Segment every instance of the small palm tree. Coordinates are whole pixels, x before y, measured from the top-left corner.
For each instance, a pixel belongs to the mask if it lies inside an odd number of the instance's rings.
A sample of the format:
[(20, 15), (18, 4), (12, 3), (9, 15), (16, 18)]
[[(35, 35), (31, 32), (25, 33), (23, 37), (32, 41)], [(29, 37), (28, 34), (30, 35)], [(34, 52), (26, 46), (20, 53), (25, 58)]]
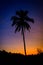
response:
[(29, 30), (29, 32), (31, 28), (28, 22), (30, 22), (34, 23), (34, 21), (31, 17), (30, 19), (27, 14), (28, 14), (28, 11), (27, 11), (19, 10), (21, 11), (16, 11), (16, 16), (12, 16), (11, 19), (13, 21), (12, 26), (15, 26), (15, 33), (18, 32), (22, 31), (21, 32), (23, 37), (24, 47), (24, 51), (26, 56), (26, 51), (25, 38), (25, 34), (24, 36), (25, 29)]

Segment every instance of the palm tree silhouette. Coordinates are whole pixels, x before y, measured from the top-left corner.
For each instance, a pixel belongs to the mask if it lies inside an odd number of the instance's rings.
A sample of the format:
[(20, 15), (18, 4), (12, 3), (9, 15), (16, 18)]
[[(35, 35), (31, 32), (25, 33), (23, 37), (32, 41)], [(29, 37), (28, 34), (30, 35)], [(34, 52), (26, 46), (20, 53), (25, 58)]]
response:
[(23, 37), (24, 47), (24, 52), (26, 56), (26, 51), (25, 38), (25, 34), (24, 36), (25, 29), (29, 30), (29, 32), (31, 28), (28, 22), (30, 22), (34, 23), (34, 21), (31, 17), (30, 19), (27, 14), (28, 14), (28, 11), (27, 11), (19, 10), (21, 11), (16, 11), (16, 16), (12, 16), (11, 19), (13, 21), (12, 26), (15, 26), (15, 33), (18, 32), (22, 31), (21, 32)]

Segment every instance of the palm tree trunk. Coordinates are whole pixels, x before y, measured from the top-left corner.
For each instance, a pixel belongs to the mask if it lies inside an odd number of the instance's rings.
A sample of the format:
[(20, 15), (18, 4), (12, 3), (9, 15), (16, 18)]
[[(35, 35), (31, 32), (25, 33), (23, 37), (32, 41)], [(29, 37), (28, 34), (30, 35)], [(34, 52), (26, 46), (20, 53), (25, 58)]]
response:
[(22, 27), (22, 33), (23, 37), (24, 47), (24, 52), (26, 56), (26, 47), (25, 40), (24, 31)]

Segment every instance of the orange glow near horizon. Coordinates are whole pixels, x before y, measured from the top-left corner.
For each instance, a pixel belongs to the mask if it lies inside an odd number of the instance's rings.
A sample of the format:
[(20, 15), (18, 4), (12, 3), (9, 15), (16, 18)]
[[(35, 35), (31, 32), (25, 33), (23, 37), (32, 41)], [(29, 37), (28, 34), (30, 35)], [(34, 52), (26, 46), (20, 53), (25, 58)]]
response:
[[(19, 46), (17, 45), (14, 49), (14, 45), (10, 45), (10, 47), (8, 46), (2, 48), (1, 50), (5, 50), (5, 51), (13, 53), (17, 53), (24, 54), (24, 46), (20, 45)], [(36, 54), (37, 54), (37, 48), (42, 49), (43, 51), (43, 48), (36, 46), (32, 46), (34, 47), (30, 46), (29, 48), (27, 44), (26, 49), (26, 51), (27, 55)]]
[[(13, 53), (17, 53), (24, 54), (24, 50), (23, 49), (19, 50), (10, 49), (6, 49), (6, 51), (4, 48), (5, 51)], [(26, 53), (28, 55), (34, 54), (32, 55), (37, 54), (37, 49), (30, 49), (28, 50), (27, 48)]]

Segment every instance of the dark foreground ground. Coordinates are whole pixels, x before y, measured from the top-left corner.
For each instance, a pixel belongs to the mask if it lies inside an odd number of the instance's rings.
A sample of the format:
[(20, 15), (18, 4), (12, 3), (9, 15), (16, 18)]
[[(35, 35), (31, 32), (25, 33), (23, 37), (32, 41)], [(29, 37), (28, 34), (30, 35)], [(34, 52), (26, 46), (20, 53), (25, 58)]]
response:
[(13, 53), (15, 54), (4, 52), (6, 51), (0, 51), (0, 65), (43, 65), (43, 53), (42, 53), (35, 55), (30, 55), (26, 56), (19, 54), (17, 54)]

